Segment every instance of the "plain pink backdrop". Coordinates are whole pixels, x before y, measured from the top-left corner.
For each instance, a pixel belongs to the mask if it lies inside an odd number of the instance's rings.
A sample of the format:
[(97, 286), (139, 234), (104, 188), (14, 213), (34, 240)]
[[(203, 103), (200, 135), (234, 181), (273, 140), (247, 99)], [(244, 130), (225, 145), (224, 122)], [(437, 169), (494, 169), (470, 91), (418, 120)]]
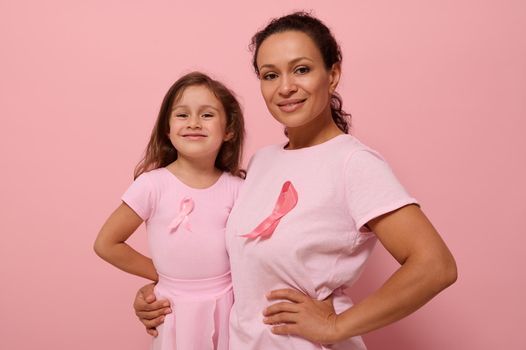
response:
[[(0, 349), (147, 349), (150, 340), (132, 313), (133, 294), (145, 281), (119, 271), (97, 258), (91, 246), (103, 221), (118, 204), (120, 196), (132, 180), (132, 170), (144, 149), (164, 92), (179, 75), (198, 68), (212, 74), (238, 92), (246, 113), (248, 136), (246, 159), (260, 146), (284, 140), (281, 129), (269, 115), (260, 96), (258, 82), (251, 69), (247, 45), (252, 34), (271, 18), (298, 9), (311, 9), (332, 28), (344, 51), (343, 78), (339, 89), (347, 108), (353, 115), (353, 133), (383, 154), (442, 234), (458, 261), (459, 281), (409, 318), (365, 336), (370, 349), (438, 350), (449, 349), (524, 349), (526, 279), (523, 269), (525, 265), (526, 167), (526, 4), (522, 1), (295, 1), (271, 0), (256, 2), (207, 1), (12, 1), (0, 0), (0, 133), (2, 242), (0, 246)], [(379, 246), (353, 292), (357, 301), (378, 287), (397, 267), (395, 260)], [(134, 245), (146, 252), (143, 229), (131, 238)]]

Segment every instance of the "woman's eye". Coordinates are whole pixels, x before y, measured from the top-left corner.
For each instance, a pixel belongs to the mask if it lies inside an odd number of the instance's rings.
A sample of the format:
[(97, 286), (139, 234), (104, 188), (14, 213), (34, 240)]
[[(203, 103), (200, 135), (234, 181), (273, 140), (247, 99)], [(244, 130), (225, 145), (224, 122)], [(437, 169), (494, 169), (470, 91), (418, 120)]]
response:
[(267, 73), (263, 75), (263, 79), (266, 80), (272, 80), (276, 78), (277, 78), (277, 74), (273, 73)]
[(309, 72), (310, 72), (310, 68), (305, 66), (301, 66), (301, 67), (296, 68), (295, 72), (299, 74), (305, 74)]

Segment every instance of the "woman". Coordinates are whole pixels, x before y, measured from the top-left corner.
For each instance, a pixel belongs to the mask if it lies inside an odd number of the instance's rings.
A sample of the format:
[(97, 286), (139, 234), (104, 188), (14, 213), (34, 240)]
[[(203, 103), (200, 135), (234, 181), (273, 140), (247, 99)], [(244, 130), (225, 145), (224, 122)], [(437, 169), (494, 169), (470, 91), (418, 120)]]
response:
[[(271, 115), (285, 126), (288, 144), (268, 147), (256, 153), (250, 162), (247, 179), (229, 218), (226, 237), (231, 265), (235, 300), (230, 319), (230, 349), (320, 349), (321, 344), (334, 344), (333, 349), (365, 349), (360, 335), (398, 320), (416, 310), (456, 280), (456, 265), (451, 253), (412, 197), (408, 195), (380, 156), (348, 134), (347, 114), (341, 109), (342, 101), (335, 91), (341, 75), (341, 52), (329, 29), (317, 19), (305, 13), (295, 13), (272, 21), (252, 38), (254, 68), (260, 80), (262, 94)], [(355, 306), (342, 291), (356, 280), (377, 239), (402, 266), (376, 291)], [(145, 286), (138, 292), (134, 306), (137, 314), (152, 335), (155, 327), (162, 322), (162, 315), (170, 310), (163, 301), (155, 301), (151, 286)]]

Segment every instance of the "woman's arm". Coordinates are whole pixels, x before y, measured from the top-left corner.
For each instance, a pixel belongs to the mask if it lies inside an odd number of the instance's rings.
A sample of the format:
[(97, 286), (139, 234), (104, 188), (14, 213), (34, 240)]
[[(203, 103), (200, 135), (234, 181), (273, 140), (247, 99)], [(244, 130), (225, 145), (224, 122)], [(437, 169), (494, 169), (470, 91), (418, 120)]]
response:
[(287, 289), (274, 291), (269, 294), (269, 300), (283, 299), (290, 300), (292, 304), (283, 302), (272, 305), (263, 312), (266, 317), (264, 322), (270, 324), (282, 324), (271, 328), (275, 334), (293, 334), (301, 336), (312, 341), (326, 344), (335, 343), (354, 336), (363, 334), (396, 321), (415, 311), (441, 291), (456, 281), (457, 275), (456, 263), (451, 253), (437, 232), (418, 206), (410, 205), (371, 220), (368, 225), (386, 248), (402, 266), (376, 291), (359, 303), (337, 316), (332, 308), (328, 308), (326, 304), (309, 298), (299, 292)]
[(143, 221), (127, 204), (122, 203), (111, 215), (104, 224), (99, 233), (94, 244), (94, 249), (98, 256), (106, 261), (122, 270), (154, 281), (158, 281), (158, 276), (151, 259), (141, 254), (129, 246), (125, 242), (140, 225)]

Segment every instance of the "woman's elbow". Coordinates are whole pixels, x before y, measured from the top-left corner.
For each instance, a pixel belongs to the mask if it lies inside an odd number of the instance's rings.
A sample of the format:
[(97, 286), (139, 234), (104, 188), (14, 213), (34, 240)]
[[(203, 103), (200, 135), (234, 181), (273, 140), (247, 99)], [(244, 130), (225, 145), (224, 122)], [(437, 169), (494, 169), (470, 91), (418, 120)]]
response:
[(445, 264), (444, 271), (444, 275), (443, 279), (444, 279), (445, 288), (455, 283), (458, 277), (458, 272), (456, 262), (452, 255)]
[(455, 260), (451, 254), (447, 254), (446, 258), (445, 256), (438, 259), (433, 262), (433, 267), (429, 270), (434, 271), (433, 275), (437, 290), (440, 291), (446, 288), (455, 283), (458, 277), (458, 273), (457, 266)]

